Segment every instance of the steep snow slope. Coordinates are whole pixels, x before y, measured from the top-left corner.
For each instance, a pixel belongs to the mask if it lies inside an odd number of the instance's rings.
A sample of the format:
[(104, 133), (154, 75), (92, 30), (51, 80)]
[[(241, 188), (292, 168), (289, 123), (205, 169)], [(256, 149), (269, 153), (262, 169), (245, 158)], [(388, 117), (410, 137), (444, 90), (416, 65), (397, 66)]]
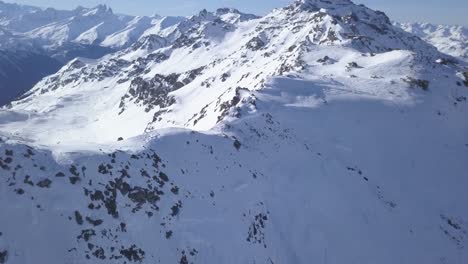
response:
[(127, 47), (136, 42), (143, 34), (147, 30), (155, 25), (161, 19), (158, 17), (152, 17), (154, 18), (146, 17), (135, 17), (129, 22), (128, 22), (126, 27), (105, 37), (101, 44), (103, 46), (119, 48), (122, 47)]
[(468, 61), (468, 29), (462, 26), (435, 25), (427, 23), (395, 23), (396, 26), (400, 27), (405, 30), (420, 37), (431, 44), (438, 48), (442, 52)]
[(99, 60), (77, 59), (41, 82), (23, 99), (0, 111), (0, 202), (4, 212), (0, 218), (0, 260), (9, 264), (34, 261), (44, 263), (324, 263), (465, 263), (468, 259), (467, 243), (468, 215), (465, 209), (467, 179), (468, 129), (468, 75), (465, 64), (457, 64), (420, 39), (393, 26), (385, 15), (344, 0), (335, 1), (301, 0), (258, 19), (239, 22), (221, 18), (219, 13), (203, 12), (170, 29), (173, 39), (149, 34), (129, 49)]

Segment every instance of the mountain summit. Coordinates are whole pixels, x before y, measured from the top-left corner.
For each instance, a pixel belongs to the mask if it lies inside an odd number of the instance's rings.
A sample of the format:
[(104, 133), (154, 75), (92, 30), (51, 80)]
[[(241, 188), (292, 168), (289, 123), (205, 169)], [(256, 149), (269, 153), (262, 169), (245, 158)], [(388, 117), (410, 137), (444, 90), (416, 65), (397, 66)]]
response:
[[(440, 53), (434, 48), (417, 37), (393, 26), (385, 14), (345, 1), (336, 3), (317, 1), (300, 1), (282, 9), (277, 9), (261, 18), (251, 17), (243, 22), (238, 11), (227, 9), (210, 12), (203, 10), (197, 15), (142, 38), (130, 48), (100, 60), (90, 62), (80, 59), (69, 64), (57, 73), (41, 81), (24, 98), (12, 104), (13, 109), (42, 112), (46, 109), (59, 119), (70, 114), (70, 108), (79, 115), (104, 115), (99, 119), (116, 124), (134, 124), (97, 137), (98, 142), (111, 142), (119, 136), (132, 137), (160, 128), (179, 127), (200, 130), (211, 130), (237, 107), (231, 103), (242, 99), (242, 91), (253, 91), (266, 88), (273, 77), (292, 74), (309, 78), (326, 72), (333, 79), (356, 75), (354, 71), (364, 71), (361, 63), (376, 65), (389, 62), (390, 57), (402, 60), (402, 66), (387, 78), (373, 78), (372, 82), (383, 89), (374, 92), (376, 97), (384, 99), (384, 94), (399, 86), (387, 87), (386, 82), (395, 82), (406, 86), (406, 80), (416, 80), (428, 73), (425, 64), (430, 63), (436, 67), (435, 61), (439, 59), (450, 60), (448, 56)], [(98, 134), (96, 130), (101, 125), (88, 119), (83, 119), (81, 136)], [(327, 5), (329, 9), (295, 9), (298, 3), (310, 5)], [(383, 76), (369, 71), (364, 79), (340, 80), (344, 83), (364, 81), (372, 76)], [(43, 126), (44, 137), (41, 142), (53, 139), (54, 132)], [(72, 100), (66, 103), (62, 102), (63, 97), (83, 98), (83, 101)], [(322, 61), (325, 66), (316, 68), (317, 61)], [(61, 136), (61, 144), (67, 143), (67, 138)], [(409, 70), (407, 75), (402, 71), (406, 66)], [(398, 93), (407, 93), (401, 86)], [(41, 137), (41, 133), (34, 132), (34, 137)], [(77, 124), (71, 122), (70, 130)], [(19, 126), (19, 131), (28, 132)], [(81, 108), (87, 104), (94, 106)], [(230, 15), (238, 15), (235, 19)]]

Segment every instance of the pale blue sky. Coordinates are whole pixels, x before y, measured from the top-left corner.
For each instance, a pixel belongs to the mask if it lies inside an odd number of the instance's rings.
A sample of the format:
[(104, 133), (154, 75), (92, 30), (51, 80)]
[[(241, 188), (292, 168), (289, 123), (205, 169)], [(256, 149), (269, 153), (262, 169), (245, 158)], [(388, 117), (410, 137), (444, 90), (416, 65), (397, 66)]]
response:
[[(70, 0), (6, 0), (6, 2), (13, 2), (33, 5), (45, 7), (53, 7), (61, 9), (72, 9), (78, 5), (87, 6), (94, 6), (101, 3), (109, 5), (117, 12), (138, 15), (150, 15), (154, 14), (167, 15), (190, 15), (195, 13), (204, 8), (211, 10), (221, 7), (234, 7), (246, 12), (258, 14), (264, 14), (273, 8), (285, 6), (294, 0), (182, 0)], [(392, 20), (413, 22), (415, 21), (428, 22), (442, 24), (459, 24), (468, 26), (468, 0), (356, 0), (353, 2), (364, 4), (372, 8), (386, 12)]]

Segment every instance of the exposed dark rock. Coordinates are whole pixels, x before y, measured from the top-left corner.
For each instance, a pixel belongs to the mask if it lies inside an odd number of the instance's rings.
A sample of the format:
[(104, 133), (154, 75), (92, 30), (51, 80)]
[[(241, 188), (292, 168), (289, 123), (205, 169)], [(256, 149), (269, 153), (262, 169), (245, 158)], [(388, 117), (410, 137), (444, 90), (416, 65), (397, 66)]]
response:
[(117, 209), (117, 200), (116, 202), (117, 196), (117, 191), (115, 187), (115, 183), (114, 185), (113, 183), (114, 187), (110, 186), (111, 185), (106, 186), (106, 193), (107, 193), (105, 198), (103, 201), (105, 206), (107, 210), (109, 215), (113, 216), (114, 218), (118, 218), (119, 215)]
[(0, 251), (0, 264), (5, 264), (7, 262), (8, 258), (8, 251), (4, 250), (5, 251)]
[(327, 34), (327, 37), (325, 39), (321, 40), (320, 44), (327, 43), (332, 43), (340, 39), (337, 36), (336, 32), (333, 30), (329, 30)]
[(125, 257), (128, 261), (137, 262), (142, 262), (145, 256), (145, 252), (141, 249), (136, 247), (136, 245), (134, 245), (129, 248), (120, 250), (120, 254)]
[(356, 62), (350, 62), (346, 67), (346, 71), (348, 71), (348, 72), (352, 70), (353, 69), (358, 69), (363, 67), (359, 66)]
[(159, 173), (159, 177), (162, 181), (167, 182), (169, 181), (169, 178), (165, 173), (161, 172)]
[(266, 248), (265, 239), (265, 234), (264, 230), (266, 227), (266, 222), (268, 221), (268, 217), (266, 214), (260, 213), (255, 216), (254, 220), (249, 228), (247, 240), (249, 242), (259, 244), (263, 244)]
[(69, 177), (69, 179), (70, 183), (74, 185), (80, 181), (81, 180), (80, 177), (73, 176), (75, 177)]
[(242, 145), (239, 140), (236, 139), (233, 144), (236, 149), (239, 150), (240, 150), (240, 149)]
[(465, 80), (464, 81), (464, 85), (468, 87), (468, 71), (464, 71), (463, 74), (463, 76)]
[[(224, 102), (220, 104), (219, 109), (221, 113), (219, 117), (218, 118), (218, 123), (222, 121), (229, 113), (230, 109), (237, 106), (241, 101), (241, 92), (242, 90), (249, 91), (244, 88), (238, 87), (237, 86), (235, 96), (233, 97), (231, 101)], [(240, 117), (240, 113), (238, 112), (236, 115), (237, 119), (238, 118)], [(240, 110), (238, 109), (237, 109), (238, 111)]]
[(173, 48), (175, 49), (184, 47), (188, 47), (194, 44), (200, 38), (198, 37), (189, 37), (185, 35), (180, 36), (178, 39), (174, 41)]
[(259, 37), (255, 37), (251, 39), (246, 45), (247, 48), (253, 51), (255, 51), (259, 50), (265, 46), (264, 40), (263, 42)]
[(288, 48), (288, 52), (290, 52), (294, 51), (297, 47), (297, 45), (293, 45)]
[(142, 49), (150, 51), (152, 51), (168, 45), (168, 41), (164, 38), (154, 34), (152, 34), (142, 38), (132, 45), (132, 49), (135, 50)]
[(103, 248), (99, 248), (93, 252), (93, 256), (95, 256), (97, 258), (102, 260), (106, 259), (105, 252)]
[(178, 89), (184, 86), (183, 82), (178, 82), (179, 74), (173, 74), (166, 76), (157, 74), (150, 80), (145, 80), (142, 78), (138, 77), (131, 81), (129, 92), (122, 97), (120, 106), (122, 114), (125, 110), (126, 103), (132, 102), (138, 105), (145, 107), (145, 111), (148, 112), (158, 106), (161, 108), (165, 108), (175, 103), (175, 99), (169, 95), (170, 92)]
[(156, 192), (152, 191), (139, 187), (135, 187), (134, 189), (129, 192), (128, 197), (131, 200), (135, 203), (139, 204), (143, 204), (147, 202), (151, 204), (157, 203), (156, 202), (160, 199)]
[(230, 76), (230, 74), (228, 73), (224, 73), (223, 75), (222, 73), (221, 80), (223, 82), (225, 82)]
[(130, 192), (131, 188), (131, 186), (127, 183), (120, 179), (116, 180), (116, 187), (120, 192), (121, 194), (125, 196), (126, 195)]
[(171, 207), (171, 216), (173, 217), (177, 216), (180, 212), (181, 207), (182, 209), (182, 204), (180, 200), (179, 202), (175, 204), (175, 205)]
[(95, 231), (91, 229), (86, 229), (88, 230), (82, 230), (81, 234), (76, 238), (81, 239), (82, 239), (87, 242), (93, 237), (97, 235), (96, 234)]
[(57, 177), (65, 177), (65, 174), (63, 172), (59, 172), (54, 176)]
[(103, 220), (97, 219), (99, 220), (95, 220), (89, 217), (86, 217), (86, 221), (90, 224), (94, 226), (98, 226), (102, 224), (103, 222)]
[(171, 192), (176, 195), (180, 194), (179, 193), (179, 188), (176, 186), (175, 186), (171, 188)]
[(23, 155), (27, 158), (29, 158), (35, 155), (36, 154), (32, 151), (33, 150), (29, 148), (26, 150), (26, 154)]
[(126, 225), (125, 223), (120, 223), (120, 230), (123, 232), (127, 232)]
[(179, 264), (189, 264), (188, 260), (186, 255), (184, 254), (181, 258), (179, 262)]
[(103, 191), (96, 190), (98, 191), (96, 191), (90, 195), (91, 200), (94, 201), (102, 201), (104, 200), (104, 196), (102, 192)]
[(45, 180), (42, 180), (36, 184), (38, 187), (43, 188), (50, 188), (50, 187), (52, 183), (52, 181), (48, 179), (43, 179)]
[(411, 88), (419, 87), (420, 88), (426, 91), (429, 89), (429, 81), (420, 79), (416, 79), (408, 76), (406, 78), (402, 78), (403, 81), (409, 84)]
[(463, 96), (459, 96), (454, 99), (459, 103), (468, 101), (467, 100), (467, 97)]
[(34, 184), (31, 180), (29, 175), (26, 175), (24, 181), (22, 181), (26, 184), (30, 184), (28, 185), (34, 186)]
[(441, 215), (442, 220), (446, 221), (447, 224), (451, 227), (456, 230), (460, 230), (462, 229), (460, 224), (459, 224), (454, 220), (444, 215)]
[(331, 60), (330, 59), (328, 56), (324, 56), (323, 58), (317, 60), (317, 62), (321, 63), (325, 63)]
[(81, 212), (75, 211), (74, 216), (75, 214), (75, 220), (78, 225), (82, 225), (84, 222), (83, 223), (83, 218), (81, 214), (79, 213)]
[(77, 167), (75, 165), (71, 165), (73, 166), (70, 166), (69, 172), (75, 176), (77, 176), (78, 178), (79, 174)]
[(98, 168), (98, 172), (102, 174), (108, 174), (110, 173), (109, 168), (109, 167), (103, 164), (100, 164)]

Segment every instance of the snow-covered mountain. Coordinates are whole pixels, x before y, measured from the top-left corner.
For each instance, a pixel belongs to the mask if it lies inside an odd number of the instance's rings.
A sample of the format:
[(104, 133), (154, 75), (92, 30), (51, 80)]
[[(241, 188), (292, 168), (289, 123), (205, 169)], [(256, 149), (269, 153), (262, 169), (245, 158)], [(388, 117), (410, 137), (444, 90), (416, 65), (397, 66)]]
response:
[[(96, 59), (108, 54), (130, 46), (139, 40), (143, 36), (155, 34), (169, 38), (177, 37), (178, 24), (190, 25), (189, 18), (181, 17), (160, 17), (156, 15), (152, 17), (123, 15), (115, 14), (112, 9), (104, 5), (99, 5), (93, 8), (78, 7), (74, 10), (58, 10), (51, 8), (45, 9), (29, 6), (7, 3), (0, 1), (0, 50), (19, 54), (23, 57), (32, 56), (48, 56), (50, 61), (57, 60), (64, 64), (77, 57)], [(222, 20), (229, 20), (233, 23), (255, 18), (256, 16), (242, 13), (234, 9), (218, 9), (217, 14)], [(35, 82), (25, 89), (22, 80), (18, 79), (16, 75), (11, 75), (8, 82), (0, 80), (0, 87), (10, 94), (14, 94), (18, 91), (29, 90)], [(21, 65), (19, 60), (16, 68), (30, 76), (39, 76), (30, 79), (36, 81), (54, 72), (39, 69), (35, 70), (29, 65)], [(0, 63), (0, 67), (6, 68), (10, 65), (4, 62), (15, 59), (10, 58)], [(8, 102), (13, 98), (5, 97), (2, 101)]]
[(394, 26), (385, 14), (347, 0), (297, 0), (287, 7), (274, 10), (263, 17), (245, 17), (225, 8), (212, 12), (205, 11), (169, 26), (162, 20), (130, 47), (97, 60), (79, 58), (70, 62), (57, 73), (42, 80), (25, 96), (0, 112), (0, 263), (141, 263), (396, 263), (465, 263), (468, 259), (467, 164), (468, 146), (468, 64), (442, 53), (416, 36)]
[[(141, 16), (135, 16), (115, 14), (109, 6), (99, 5), (93, 8), (79, 7), (73, 10), (58, 10), (51, 8), (43, 9), (35, 7), (22, 5), (5, 3), (0, 1), (0, 27), (16, 34), (18, 41), (26, 39), (43, 48), (56, 48), (68, 43), (76, 43), (86, 45), (94, 45), (116, 49), (129, 47), (142, 36), (157, 33), (163, 34), (163, 30), (189, 19), (185, 17), (161, 17), (156, 15), (151, 17)], [(225, 8), (216, 11), (218, 17), (225, 21), (229, 20), (232, 23), (239, 22), (256, 18), (254, 15), (242, 13), (235, 9)], [(5, 44), (0, 36), (0, 47)]]
[(424, 40), (438, 48), (442, 52), (468, 61), (468, 29), (462, 26), (439, 25), (435, 25), (427, 23), (395, 23), (395, 25), (407, 31), (420, 37)]
[(106, 47), (123, 47), (131, 41), (130, 35), (136, 32), (141, 32), (152, 26), (150, 17), (135, 17), (131, 16), (114, 14), (111, 8), (104, 5), (100, 5), (93, 8), (87, 8), (79, 7), (74, 10), (57, 10), (52, 8), (44, 9), (28, 6), (0, 2), (0, 25), (5, 28), (13, 32), (18, 33), (18, 36), (34, 42), (34, 44), (43, 47), (56, 47), (69, 42), (84, 44), (91, 44), (103, 46), (107, 37), (125, 30), (128, 35), (121, 35), (122, 39), (117, 39), (113, 42), (108, 40), (105, 43)]

